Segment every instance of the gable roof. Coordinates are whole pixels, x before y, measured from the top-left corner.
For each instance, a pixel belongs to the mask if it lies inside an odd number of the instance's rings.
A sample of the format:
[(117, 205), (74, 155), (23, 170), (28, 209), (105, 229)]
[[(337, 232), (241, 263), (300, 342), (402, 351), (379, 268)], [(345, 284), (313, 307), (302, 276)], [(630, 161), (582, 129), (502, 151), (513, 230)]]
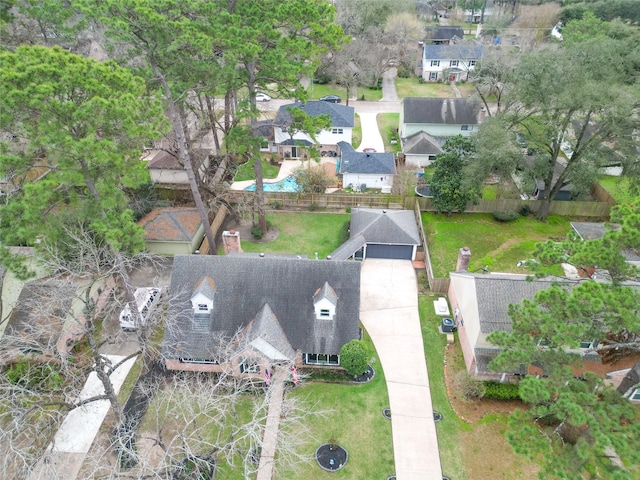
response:
[(403, 142), (403, 153), (406, 155), (435, 155), (442, 153), (442, 149), (437, 139), (425, 132), (421, 130), (405, 138)]
[(299, 108), (309, 115), (315, 117), (326, 114), (330, 115), (332, 127), (354, 127), (355, 123), (354, 108), (350, 106), (347, 106), (335, 103), (320, 101), (309, 101), (305, 103), (297, 102), (281, 106), (278, 110), (274, 123), (282, 127), (286, 127), (291, 122), (291, 115), (287, 109), (292, 108)]
[(351, 210), (351, 238), (364, 237), (367, 243), (396, 244), (401, 244), (420, 245), (420, 237), (416, 223), (414, 212), (409, 210), (354, 209)]
[[(584, 240), (595, 240), (603, 237), (607, 230), (607, 229), (604, 223), (590, 222), (571, 222), (572, 229)], [(621, 253), (628, 262), (640, 262), (640, 249), (635, 250), (630, 248), (622, 251)], [(611, 229), (619, 229), (619, 225), (614, 224), (610, 224)]]
[[(340, 347), (359, 335), (360, 267), (359, 262), (343, 262), (275, 257), (239, 255), (227, 256), (195, 255), (175, 255), (169, 292), (172, 297), (172, 316), (176, 323), (175, 328), (166, 328), (163, 353), (167, 358), (194, 358), (205, 359), (215, 357), (216, 339), (222, 336), (230, 338), (237, 332), (245, 329), (253, 321), (248, 331), (257, 338), (270, 331), (267, 342), (283, 354), (288, 350), (271, 337), (277, 333), (276, 323), (280, 326), (292, 348), (307, 353), (339, 354)], [(191, 307), (190, 298), (196, 286), (196, 282), (204, 276), (212, 278), (216, 285), (216, 298), (212, 312), (201, 320)], [(316, 320), (312, 296), (326, 282), (330, 284), (339, 298), (334, 320)], [(266, 303), (273, 314), (271, 319), (264, 308)]]
[(620, 384), (616, 389), (621, 395), (626, 394), (630, 389), (635, 387), (640, 384), (640, 359), (634, 365), (628, 372)]
[(481, 58), (483, 53), (483, 46), (480, 44), (472, 40), (464, 40), (454, 44), (425, 44), (423, 47), (423, 61), (436, 60), (477, 60)]
[(427, 26), (425, 29), (427, 33), (427, 40), (437, 41), (450, 40), (456, 37), (459, 39), (464, 39), (464, 32), (462, 26), (444, 25), (438, 25), (436, 26)]
[(295, 358), (295, 351), (291, 346), (284, 331), (277, 318), (271, 309), (269, 304), (265, 304), (256, 317), (249, 325), (246, 334), (246, 338), (252, 348), (272, 360), (288, 360), (293, 361)]
[(340, 173), (379, 174), (396, 174), (395, 158), (393, 153), (372, 153), (356, 152), (350, 144), (346, 142), (338, 142), (341, 152)]
[(201, 225), (200, 217), (196, 208), (168, 208), (154, 209), (137, 222), (145, 230), (144, 239), (147, 241), (164, 241), (191, 242), (196, 234)]
[(402, 100), (403, 118), (404, 124), (436, 124), (459, 125), (474, 125), (479, 123), (478, 118), (481, 107), (480, 101), (475, 98), (434, 98), (412, 97), (406, 97)]

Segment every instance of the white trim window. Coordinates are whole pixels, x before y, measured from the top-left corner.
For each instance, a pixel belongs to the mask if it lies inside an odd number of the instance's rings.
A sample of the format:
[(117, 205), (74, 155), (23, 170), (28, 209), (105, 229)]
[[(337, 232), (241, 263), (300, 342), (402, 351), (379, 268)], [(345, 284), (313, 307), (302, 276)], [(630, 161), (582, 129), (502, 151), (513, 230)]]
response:
[(471, 60), (468, 62), (468, 66), (471, 67), (477, 66), (476, 65), (477, 61), (475, 60)]
[(431, 60), (430, 66), (435, 67), (436, 67), (440, 66), (440, 60)]
[(458, 67), (459, 65), (459, 60), (451, 60), (450, 63), (450, 67)]
[(438, 73), (436, 72), (430, 72), (429, 75), (429, 80), (433, 81), (438, 79)]
[(473, 130), (473, 126), (471, 125), (461, 125), (461, 131), (471, 131)]
[(259, 361), (257, 358), (242, 358), (240, 364), (240, 372), (250, 374), (256, 374), (260, 372)]
[(320, 354), (312, 354), (308, 353), (304, 355), (304, 363), (310, 365), (340, 365), (339, 355)]
[(631, 394), (629, 398), (630, 400), (635, 401), (640, 401), (640, 388), (636, 388)]
[(343, 128), (332, 128), (331, 133), (333, 134), (337, 134), (342, 135), (343, 133)]

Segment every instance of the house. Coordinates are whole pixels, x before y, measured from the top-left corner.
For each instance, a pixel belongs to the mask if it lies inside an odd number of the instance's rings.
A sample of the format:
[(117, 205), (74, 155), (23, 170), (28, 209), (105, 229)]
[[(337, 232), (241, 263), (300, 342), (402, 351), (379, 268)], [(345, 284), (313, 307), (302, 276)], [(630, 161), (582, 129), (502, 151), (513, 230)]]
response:
[(394, 210), (362, 209), (358, 208), (351, 211), (350, 224), (350, 239), (329, 255), (334, 260), (345, 260), (349, 259), (362, 260), (366, 258), (378, 258), (415, 260), (417, 250), (421, 244), (420, 238), (414, 212), (409, 210)]
[[(526, 369), (509, 372), (493, 372), (487, 367), (500, 351), (499, 347), (487, 341), (488, 334), (498, 331), (511, 332), (512, 321), (508, 314), (509, 304), (521, 304), (524, 299), (532, 300), (539, 291), (548, 289), (555, 284), (571, 289), (580, 284), (581, 280), (568, 280), (564, 278), (531, 279), (531, 275), (490, 273), (492, 274), (467, 272), (470, 255), (469, 249), (465, 247), (460, 249), (456, 271), (449, 274), (450, 282), (448, 291), (449, 301), (452, 308), (467, 371), (470, 375), (487, 379), (499, 379), (503, 374), (512, 375), (522, 375), (528, 373)], [(580, 354), (585, 364), (601, 364), (601, 359), (596, 350), (598, 342), (591, 339), (584, 339), (576, 349), (570, 351)]]
[(483, 55), (483, 46), (472, 40), (465, 40), (450, 44), (429, 44), (425, 43), (423, 46), (421, 70), (417, 74), (425, 81), (433, 82), (438, 81), (447, 81), (451, 82), (462, 81), (466, 81), (470, 79), (470, 73), (474, 70), (477, 63)]
[(622, 370), (626, 374), (616, 389), (623, 397), (628, 398), (631, 402), (640, 404), (640, 359), (631, 368)]
[(462, 26), (444, 25), (437, 24), (436, 26), (429, 25), (425, 27), (426, 33), (425, 43), (440, 45), (446, 44), (447, 45), (464, 39), (464, 32)]
[(393, 153), (378, 153), (356, 152), (350, 144), (346, 142), (339, 142), (339, 173), (342, 177), (343, 186), (347, 187), (351, 186), (357, 190), (361, 189), (365, 190), (369, 188), (379, 188), (389, 194), (393, 183), (393, 178), (396, 173), (395, 157)]
[[(320, 261), (291, 256), (273, 256), (261, 254), (233, 254), (225, 256), (178, 255), (174, 259), (170, 288), (173, 325), (165, 328), (163, 354), (167, 368), (174, 370), (218, 371), (231, 367), (235, 373), (259, 375), (279, 363), (312, 366), (340, 366), (340, 348), (349, 341), (359, 338), (360, 278), (360, 264), (356, 262)], [(226, 355), (224, 350), (231, 339), (235, 339), (233, 357)]]
[(450, 137), (460, 135), (467, 137), (476, 131), (484, 116), (483, 108), (480, 101), (475, 98), (438, 98), (406, 97), (402, 99), (399, 123), (399, 134), (404, 145), (409, 137), (421, 131), (427, 133), (441, 145)]
[(493, 0), (487, 0), (484, 4), (484, 6), (481, 5), (479, 8), (469, 9), (464, 10), (465, 21), (468, 23), (473, 23), (477, 24), (486, 22), (493, 14), (494, 2)]
[[(150, 176), (152, 182), (157, 184), (188, 185), (189, 181), (185, 168), (181, 161), (179, 160), (177, 150), (171, 149), (150, 150), (143, 155), (142, 159), (146, 164), (146, 168), (149, 172)], [(210, 165), (209, 149), (194, 149), (191, 156), (192, 164), (193, 168), (203, 177), (206, 173)]]
[[(604, 223), (588, 222), (571, 222), (570, 224), (573, 231), (583, 240), (592, 240), (602, 238), (606, 232), (607, 228)], [(633, 249), (629, 248), (622, 251), (622, 254), (628, 262), (637, 267), (640, 268), (640, 251), (637, 249)], [(616, 229), (620, 227), (614, 224), (610, 228)]]
[(402, 151), (404, 155), (406, 165), (420, 167), (428, 167), (435, 160), (437, 155), (442, 153), (441, 143), (442, 139), (438, 140), (424, 131), (421, 130), (405, 138), (401, 138), (402, 147)]
[[(336, 103), (320, 101), (310, 101), (305, 103), (299, 102), (284, 105), (279, 108), (274, 123), (274, 140), (280, 154), (285, 158), (300, 158), (304, 156), (304, 147), (316, 143), (319, 151), (327, 155), (331, 152), (336, 152), (338, 143), (343, 141), (351, 145), (352, 139), (352, 131), (355, 124), (354, 108)], [(291, 115), (288, 111), (293, 108), (299, 108), (311, 116), (329, 115), (331, 122), (331, 128), (320, 132), (316, 137), (316, 142), (308, 135), (302, 132), (296, 131), (292, 135), (287, 130), (291, 123)]]
[(154, 209), (137, 222), (145, 230), (144, 237), (146, 247), (149, 251), (161, 255), (189, 254), (194, 252), (201, 246), (204, 236), (204, 229), (197, 209), (193, 208), (164, 208)]

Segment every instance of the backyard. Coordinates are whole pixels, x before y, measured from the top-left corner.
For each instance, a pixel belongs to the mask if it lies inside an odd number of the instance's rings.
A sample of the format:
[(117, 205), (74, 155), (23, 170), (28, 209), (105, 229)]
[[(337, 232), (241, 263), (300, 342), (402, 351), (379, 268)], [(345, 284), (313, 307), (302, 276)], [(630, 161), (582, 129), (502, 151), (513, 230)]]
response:
[[(546, 222), (541, 222), (531, 217), (521, 217), (514, 221), (505, 223), (496, 221), (491, 214), (459, 214), (448, 217), (444, 214), (422, 213), (422, 221), (429, 248), (434, 276), (441, 278), (447, 277), (449, 272), (455, 270), (456, 262), (459, 249), (464, 246), (469, 247), (472, 253), (469, 271), (474, 272), (485, 268), (490, 272), (528, 273), (527, 268), (517, 266), (518, 261), (530, 259), (536, 243), (550, 239), (563, 240), (570, 231), (570, 220), (565, 217), (549, 216)], [(559, 269), (550, 273), (561, 274)]]
[[(410, 97), (427, 97), (454, 98), (456, 95), (450, 84), (442, 82), (429, 82), (421, 83), (417, 77), (413, 76), (409, 78), (396, 78), (396, 85), (397, 93), (399, 98)], [(474, 87), (469, 83), (459, 82), (456, 85), (462, 96), (466, 98), (475, 93)]]

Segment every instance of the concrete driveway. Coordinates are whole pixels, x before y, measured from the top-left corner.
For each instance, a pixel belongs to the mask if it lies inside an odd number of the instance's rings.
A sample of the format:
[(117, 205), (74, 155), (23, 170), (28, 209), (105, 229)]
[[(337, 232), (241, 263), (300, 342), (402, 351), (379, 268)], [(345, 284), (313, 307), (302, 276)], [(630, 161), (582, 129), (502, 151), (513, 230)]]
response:
[(362, 139), (360, 146), (355, 150), (361, 151), (365, 148), (373, 148), (378, 152), (384, 152), (385, 150), (383, 140), (378, 128), (377, 121), (377, 113), (364, 113), (359, 113), (361, 123)]
[(368, 259), (363, 262), (361, 274), (361, 319), (375, 346), (386, 377), (392, 420), (392, 430), (396, 476), (398, 480), (441, 480), (442, 473), (437, 439), (418, 310), (417, 282), (412, 263), (406, 260), (388, 260)]

